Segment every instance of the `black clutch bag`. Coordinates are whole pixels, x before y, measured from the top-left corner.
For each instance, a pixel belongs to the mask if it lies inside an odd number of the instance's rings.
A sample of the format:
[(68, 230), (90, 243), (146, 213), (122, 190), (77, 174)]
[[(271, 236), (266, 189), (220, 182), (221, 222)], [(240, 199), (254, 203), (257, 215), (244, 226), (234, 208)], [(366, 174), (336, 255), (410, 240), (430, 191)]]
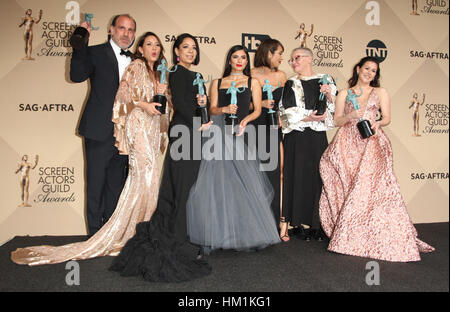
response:
[(197, 106), (197, 113), (201, 118), (201, 124), (205, 124), (209, 122), (210, 122), (210, 117), (208, 111), (208, 107), (206, 106)]
[(325, 113), (327, 104), (326, 99), (322, 100), (319, 99), (316, 103), (314, 107), (314, 110), (317, 110), (316, 115), (323, 115)]
[(357, 127), (363, 139), (369, 138), (370, 136), (374, 135), (374, 133), (371, 127), (369, 120), (363, 119), (362, 119), (357, 123)]
[(166, 108), (167, 98), (162, 94), (158, 94), (153, 97), (152, 102), (158, 103), (162, 105), (160, 106), (155, 106), (155, 107), (161, 114), (165, 114), (166, 110)]

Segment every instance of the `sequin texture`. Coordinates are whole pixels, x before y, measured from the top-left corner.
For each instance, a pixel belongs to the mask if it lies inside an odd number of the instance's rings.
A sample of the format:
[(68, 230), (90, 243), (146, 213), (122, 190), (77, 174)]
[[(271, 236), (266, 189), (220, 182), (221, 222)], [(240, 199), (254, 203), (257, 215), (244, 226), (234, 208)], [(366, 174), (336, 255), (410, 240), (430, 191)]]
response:
[(145, 65), (142, 61), (137, 60), (129, 65), (121, 81), (114, 105), (113, 111), (114, 133), (120, 154), (129, 154), (129, 174), (115, 210), (108, 222), (93, 236), (87, 241), (60, 246), (36, 246), (18, 249), (11, 254), (11, 259), (17, 264), (27, 264), (31, 266), (64, 262), (70, 260), (81, 260), (108, 255), (113, 256), (118, 255), (125, 244), (135, 233), (137, 224), (150, 219), (156, 208), (160, 179), (160, 168), (158, 159), (161, 154), (163, 139), (167, 134), (160, 131), (167, 128), (169, 114), (158, 116), (151, 116), (135, 105), (140, 101), (149, 102), (154, 92), (153, 84), (150, 79)]

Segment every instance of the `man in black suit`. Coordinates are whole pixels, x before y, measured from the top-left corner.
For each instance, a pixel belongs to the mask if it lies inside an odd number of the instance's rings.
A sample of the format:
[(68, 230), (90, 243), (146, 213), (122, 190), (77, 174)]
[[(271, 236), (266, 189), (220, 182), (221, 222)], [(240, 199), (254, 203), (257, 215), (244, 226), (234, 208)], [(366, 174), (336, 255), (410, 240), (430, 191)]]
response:
[[(114, 17), (110, 29), (110, 40), (103, 44), (78, 49), (74, 49), (70, 67), (70, 77), (73, 82), (83, 82), (89, 79), (91, 90), (77, 132), (84, 137), (84, 144), (86, 160), (86, 188), (87, 204), (86, 211), (89, 234), (91, 236), (97, 232), (113, 213), (126, 179), (127, 173), (128, 157), (124, 155), (119, 155), (113, 134), (112, 109), (121, 76), (131, 61), (130, 53), (128, 49), (134, 42), (136, 27), (136, 22), (131, 16), (125, 14)], [(86, 22), (80, 25), (90, 32), (91, 28), (90, 24)]]

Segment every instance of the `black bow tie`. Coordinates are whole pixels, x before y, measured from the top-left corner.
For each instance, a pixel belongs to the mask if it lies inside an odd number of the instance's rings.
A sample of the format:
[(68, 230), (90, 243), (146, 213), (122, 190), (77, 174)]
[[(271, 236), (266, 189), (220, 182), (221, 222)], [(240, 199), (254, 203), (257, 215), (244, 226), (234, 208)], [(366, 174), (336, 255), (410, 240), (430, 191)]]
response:
[(129, 50), (125, 51), (122, 49), (121, 48), (120, 55), (125, 55), (127, 57), (131, 57), (132, 55), (132, 54)]

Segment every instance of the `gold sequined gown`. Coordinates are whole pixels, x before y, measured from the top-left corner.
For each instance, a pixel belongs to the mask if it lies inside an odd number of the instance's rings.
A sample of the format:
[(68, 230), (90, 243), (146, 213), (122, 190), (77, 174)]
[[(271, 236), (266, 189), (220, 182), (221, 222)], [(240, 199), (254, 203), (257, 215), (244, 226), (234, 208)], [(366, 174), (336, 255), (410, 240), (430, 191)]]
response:
[(115, 210), (108, 222), (93, 236), (86, 241), (60, 246), (36, 246), (18, 249), (11, 254), (11, 260), (18, 264), (38, 265), (59, 263), (71, 260), (80, 260), (109, 255), (116, 256), (125, 244), (135, 233), (137, 223), (149, 220), (155, 211), (158, 195), (160, 180), (160, 168), (158, 159), (165, 146), (168, 124), (168, 112), (160, 116), (151, 116), (135, 105), (140, 101), (150, 102), (154, 92), (153, 84), (143, 61), (135, 60), (128, 67), (122, 78), (115, 101), (113, 109), (114, 134), (116, 138), (116, 146), (121, 154), (129, 154), (129, 174)]
[[(417, 238), (417, 232), (407, 212), (393, 168), (393, 156), (391, 144), (384, 131), (380, 128), (377, 134), (367, 139), (362, 139), (357, 128), (357, 120), (353, 120), (341, 127), (320, 160), (320, 171), (323, 182), (323, 189), (320, 201), (320, 219), (324, 231), (330, 239), (328, 250), (339, 253), (382, 260), (399, 262), (420, 261), (419, 252), (430, 252), (435, 249)], [(378, 93), (374, 90), (369, 97), (364, 117), (374, 124), (380, 105)], [(353, 105), (348, 102), (345, 107), (345, 114), (351, 113)]]

